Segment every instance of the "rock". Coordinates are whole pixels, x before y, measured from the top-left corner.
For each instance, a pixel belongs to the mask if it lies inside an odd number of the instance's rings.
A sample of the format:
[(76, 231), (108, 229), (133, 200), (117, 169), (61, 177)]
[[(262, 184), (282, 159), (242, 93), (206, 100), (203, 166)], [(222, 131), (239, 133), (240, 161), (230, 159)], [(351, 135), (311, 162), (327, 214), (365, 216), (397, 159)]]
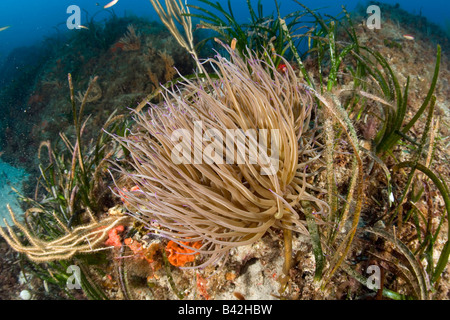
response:
[(23, 290), (19, 293), (21, 294), (19, 295), (22, 300), (30, 300), (31, 298), (31, 293), (27, 290)]

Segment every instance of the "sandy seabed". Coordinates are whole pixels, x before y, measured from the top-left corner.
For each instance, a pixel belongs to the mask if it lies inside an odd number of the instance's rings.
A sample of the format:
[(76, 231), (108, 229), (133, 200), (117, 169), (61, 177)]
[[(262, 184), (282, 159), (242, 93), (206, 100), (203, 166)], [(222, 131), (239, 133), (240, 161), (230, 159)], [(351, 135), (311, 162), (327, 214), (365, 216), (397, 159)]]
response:
[(0, 222), (0, 226), (4, 226), (3, 218), (6, 218), (9, 224), (11, 221), (10, 216), (6, 205), (9, 204), (14, 213), (19, 214), (23, 213), (23, 211), (19, 205), (19, 201), (18, 197), (16, 193), (11, 187), (13, 187), (21, 193), (22, 185), (23, 180), (29, 175), (22, 169), (16, 168), (0, 160), (0, 216), (1, 220)]

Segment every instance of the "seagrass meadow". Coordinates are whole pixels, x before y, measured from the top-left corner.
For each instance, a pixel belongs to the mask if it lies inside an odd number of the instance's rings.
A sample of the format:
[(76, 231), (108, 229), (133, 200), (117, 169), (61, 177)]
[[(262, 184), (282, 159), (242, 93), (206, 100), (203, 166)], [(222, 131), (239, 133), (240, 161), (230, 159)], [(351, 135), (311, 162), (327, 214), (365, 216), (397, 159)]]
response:
[[(349, 13), (345, 6), (336, 17), (295, 0), (290, 1), (291, 13), (283, 14), (277, 1), (273, 12), (266, 11), (262, 2), (245, 1), (248, 20), (238, 23), (233, 0), (226, 3), (203, 0), (190, 4), (180, 0), (149, 0), (160, 22), (128, 15), (121, 18), (114, 13), (115, 0), (102, 9), (111, 15), (101, 22), (86, 13), (88, 23), (76, 32), (47, 38), (42, 45), (18, 50), (5, 59), (0, 97), (2, 104), (0, 158), (29, 172), (22, 182), (8, 184), (21, 207), (1, 203), (9, 217), (0, 229), (0, 299), (187, 300), (314, 300), (447, 300), (450, 296), (449, 272), (450, 156), (449, 35), (425, 18), (404, 11), (400, 6), (376, 3), (383, 14), (381, 29), (368, 28), (366, 4)], [(13, 69), (19, 55), (25, 68)], [(26, 117), (17, 113), (17, 108), (26, 108)]]

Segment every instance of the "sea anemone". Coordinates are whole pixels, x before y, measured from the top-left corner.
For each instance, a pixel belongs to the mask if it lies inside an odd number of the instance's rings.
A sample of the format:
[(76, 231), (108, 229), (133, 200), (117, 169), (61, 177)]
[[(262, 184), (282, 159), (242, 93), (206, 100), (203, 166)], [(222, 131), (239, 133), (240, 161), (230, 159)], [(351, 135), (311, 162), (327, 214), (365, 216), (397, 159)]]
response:
[[(205, 69), (200, 70), (195, 80), (184, 79), (183, 83), (163, 92), (163, 103), (156, 105), (151, 104), (147, 113), (136, 113), (136, 130), (116, 139), (129, 150), (129, 165), (118, 163), (118, 171), (137, 187), (134, 191), (128, 191), (117, 185), (117, 195), (126, 199), (125, 205), (131, 216), (140, 221), (152, 232), (166, 238), (187, 249), (191, 255), (201, 254), (203, 261), (187, 268), (199, 268), (220, 261), (232, 248), (253, 243), (275, 228), (291, 230), (307, 234), (301, 204), (310, 203), (317, 214), (326, 214), (329, 210), (328, 205), (313, 194), (325, 192), (311, 184), (312, 168), (321, 156), (321, 147), (317, 142), (316, 121), (311, 121), (315, 104), (312, 96), (300, 82), (288, 61), (283, 60), (286, 69), (280, 72), (271, 60), (260, 60), (250, 50), (246, 58), (239, 57), (231, 48), (226, 47), (230, 57), (226, 58), (220, 55), (206, 61), (216, 72), (208, 75)], [(201, 248), (192, 244), (201, 242)], [(231, 145), (230, 138), (236, 138)]]

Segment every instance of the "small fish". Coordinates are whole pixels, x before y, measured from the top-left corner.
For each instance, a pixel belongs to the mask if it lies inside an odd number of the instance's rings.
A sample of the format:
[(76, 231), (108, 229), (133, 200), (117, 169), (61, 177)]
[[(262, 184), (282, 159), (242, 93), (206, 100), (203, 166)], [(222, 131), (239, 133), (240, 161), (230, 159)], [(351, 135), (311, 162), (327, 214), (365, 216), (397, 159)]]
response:
[(208, 27), (202, 24), (197, 24), (196, 26), (196, 30), (201, 29), (208, 29)]
[(404, 37), (402, 38), (405, 38), (407, 40), (412, 40), (410, 41), (415, 40), (415, 37), (411, 35), (406, 34), (402, 36)]
[(12, 26), (7, 26), (0, 28), (0, 32), (6, 30), (10, 28)]
[(76, 28), (79, 29), (84, 29), (89, 30), (89, 28), (83, 25), (80, 25)]
[(120, 0), (114, 0), (104, 6), (104, 9), (106, 9), (111, 7), (115, 5)]
[(237, 42), (237, 39), (235, 38), (234, 37), (231, 43), (231, 49), (234, 50), (235, 50)]

